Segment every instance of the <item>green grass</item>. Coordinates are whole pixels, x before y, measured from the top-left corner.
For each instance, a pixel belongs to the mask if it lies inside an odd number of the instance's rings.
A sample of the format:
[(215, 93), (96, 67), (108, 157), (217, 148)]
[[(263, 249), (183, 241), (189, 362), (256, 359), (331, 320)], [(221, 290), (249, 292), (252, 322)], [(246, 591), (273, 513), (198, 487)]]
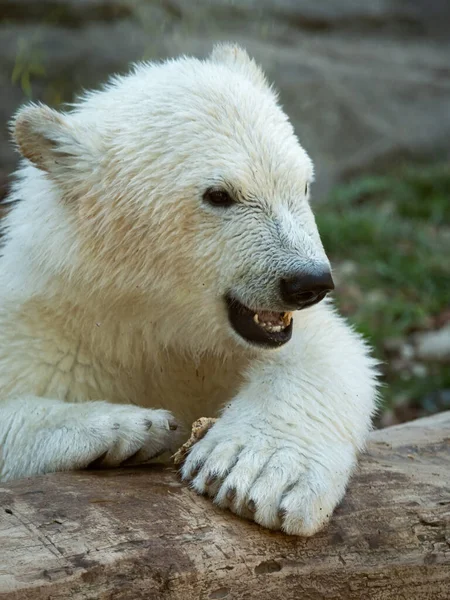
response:
[(448, 365), (426, 364), (427, 374), (421, 377), (410, 373), (407, 368), (399, 371), (391, 367), (392, 357), (387, 348), (389, 339), (406, 338), (414, 331), (433, 327), (433, 320), (450, 307), (450, 165), (439, 165), (431, 167), (409, 167), (391, 175), (361, 177), (336, 189), (327, 203), (316, 209), (318, 224), (326, 250), (338, 273), (343, 269), (336, 295), (336, 302), (341, 309), (375, 347), (375, 353), (384, 363), (385, 386), (384, 395), (385, 406), (392, 407), (401, 397), (418, 406), (432, 392), (450, 387), (450, 370)]

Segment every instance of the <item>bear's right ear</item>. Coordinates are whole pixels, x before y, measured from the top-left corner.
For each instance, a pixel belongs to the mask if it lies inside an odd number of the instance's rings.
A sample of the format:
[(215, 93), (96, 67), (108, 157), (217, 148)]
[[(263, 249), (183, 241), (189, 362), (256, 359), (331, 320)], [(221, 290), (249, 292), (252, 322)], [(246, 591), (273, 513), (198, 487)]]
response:
[(92, 131), (80, 126), (71, 116), (60, 113), (44, 105), (31, 104), (19, 110), (12, 122), (11, 129), (20, 153), (37, 167), (46, 172), (56, 180), (67, 177), (67, 170), (76, 171), (83, 171), (86, 167), (91, 169), (100, 155), (99, 143)]

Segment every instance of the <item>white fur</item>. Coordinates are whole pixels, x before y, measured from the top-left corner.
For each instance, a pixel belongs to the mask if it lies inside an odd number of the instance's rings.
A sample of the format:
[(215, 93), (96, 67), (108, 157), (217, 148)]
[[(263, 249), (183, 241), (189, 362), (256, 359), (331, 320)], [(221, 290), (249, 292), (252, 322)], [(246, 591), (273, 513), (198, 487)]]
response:
[[(207, 61), (185, 58), (160, 64), (141, 64), (129, 76), (116, 78), (101, 91), (88, 94), (65, 115), (42, 106), (29, 106), (19, 111), (13, 126), (16, 142), (25, 159), (10, 198), (18, 201), (7, 217), (0, 269), (0, 475), (3, 480), (35, 474), (84, 467), (97, 459), (104, 466), (115, 466), (132, 456), (132, 462), (143, 462), (165, 450), (173, 450), (196, 417), (212, 415), (225, 405), (221, 419), (193, 449), (182, 470), (196, 491), (209, 493), (217, 503), (268, 527), (310, 536), (326, 522), (342, 495), (370, 427), (376, 393), (374, 363), (361, 339), (336, 314), (328, 301), (295, 314), (293, 339), (277, 352), (251, 347), (230, 328), (223, 298), (229, 290), (247, 306), (283, 311), (277, 290), (280, 277), (328, 265), (304, 188), (312, 179), (312, 165), (258, 66), (237, 46), (218, 46)], [(203, 191), (212, 185), (231, 186), (239, 203), (227, 209), (208, 206), (202, 200)], [(182, 426), (174, 431), (171, 412)]]

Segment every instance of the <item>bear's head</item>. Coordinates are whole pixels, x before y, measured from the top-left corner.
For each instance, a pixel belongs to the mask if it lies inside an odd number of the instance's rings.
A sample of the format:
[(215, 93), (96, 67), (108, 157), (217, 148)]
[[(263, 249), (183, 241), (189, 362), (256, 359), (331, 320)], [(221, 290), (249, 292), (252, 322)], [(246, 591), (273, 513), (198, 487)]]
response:
[(102, 90), (87, 94), (65, 114), (37, 104), (21, 109), (12, 125), (18, 148), (27, 161), (22, 178), (30, 183), (26, 202), (35, 203), (34, 253), (47, 256), (38, 266), (81, 302), (89, 303), (99, 311), (114, 308), (117, 319), (138, 318), (152, 324), (154, 337), (189, 348), (219, 349), (233, 341), (256, 347), (279, 347), (289, 340), (292, 332), (292, 311), (306, 309), (321, 300), (333, 287), (329, 264), (323, 249), (309, 203), (309, 191), (313, 176), (313, 166), (260, 69), (241, 48), (229, 45), (217, 46), (207, 60), (183, 58), (159, 64), (139, 64), (128, 76), (116, 77)]

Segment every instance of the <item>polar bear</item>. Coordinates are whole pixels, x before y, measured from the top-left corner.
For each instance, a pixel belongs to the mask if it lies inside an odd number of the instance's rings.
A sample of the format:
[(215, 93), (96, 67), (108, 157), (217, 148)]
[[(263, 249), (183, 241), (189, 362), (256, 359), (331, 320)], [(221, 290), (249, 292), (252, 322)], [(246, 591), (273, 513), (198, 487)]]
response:
[(20, 109), (11, 126), (16, 143), (24, 159), (8, 199), (15, 203), (5, 221), (0, 263), (0, 476), (3, 481), (60, 470), (137, 464), (176, 449), (197, 417), (221, 415), (205, 437), (194, 446), (182, 468), (182, 476), (197, 493), (209, 495), (217, 504), (269, 528), (307, 536), (319, 530), (328, 520), (344, 491), (370, 427), (377, 394), (377, 368), (364, 341), (338, 316), (326, 295), (334, 288), (330, 266), (319, 237), (308, 197), (314, 169), (262, 72), (242, 48), (227, 44), (217, 46), (206, 60), (184, 57), (159, 64), (138, 64), (130, 74), (112, 79), (102, 90), (88, 93), (65, 114), (36, 103)]

